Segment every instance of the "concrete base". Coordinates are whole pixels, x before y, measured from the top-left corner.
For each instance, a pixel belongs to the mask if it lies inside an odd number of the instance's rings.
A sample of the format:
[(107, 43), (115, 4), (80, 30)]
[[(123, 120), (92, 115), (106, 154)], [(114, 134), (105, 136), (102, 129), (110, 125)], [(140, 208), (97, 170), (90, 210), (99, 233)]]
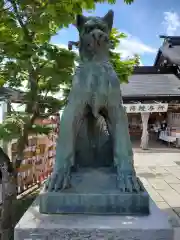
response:
[(16, 226), (14, 236), (14, 240), (60, 240), (58, 239), (67, 240), (86, 240), (84, 239), (93, 240), (173, 240), (173, 230), (168, 220), (168, 216), (163, 212), (155, 205), (153, 201), (150, 201), (150, 208), (151, 214), (148, 216), (135, 217), (129, 216), (114, 216), (106, 215), (108, 216), (87, 215), (83, 214), (63, 215), (58, 214), (56, 215), (47, 215), (39, 213), (39, 198), (37, 198), (31, 207), (27, 211)]

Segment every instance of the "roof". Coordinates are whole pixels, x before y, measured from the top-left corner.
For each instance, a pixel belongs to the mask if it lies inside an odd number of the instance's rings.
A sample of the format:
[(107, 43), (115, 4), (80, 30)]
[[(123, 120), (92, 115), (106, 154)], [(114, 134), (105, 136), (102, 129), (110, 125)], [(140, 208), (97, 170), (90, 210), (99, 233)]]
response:
[(0, 87), (0, 100), (9, 99), (12, 101), (20, 101), (22, 100), (24, 95), (23, 92), (20, 91), (15, 89), (4, 87)]
[(180, 45), (175, 46), (171, 46), (171, 48), (168, 43), (164, 44), (160, 49), (160, 50), (165, 58), (169, 60), (172, 63), (178, 65), (180, 65)]
[(178, 36), (160, 36), (160, 38), (164, 38), (164, 41), (161, 47), (160, 47), (156, 57), (154, 65), (158, 65), (158, 62), (161, 61), (162, 58), (165, 59), (169, 60), (172, 64), (180, 65), (180, 37)]
[(136, 74), (169, 74), (167, 73), (176, 74), (177, 72), (177, 67), (175, 66), (162, 66), (164, 67), (158, 66), (136, 66), (133, 71), (133, 75)]
[(149, 97), (162, 96), (160, 97), (169, 96), (167, 97), (173, 96), (177, 96), (180, 100), (180, 79), (173, 74), (149, 74), (145, 73), (147, 74), (133, 74), (133, 75), (129, 77), (129, 82), (130, 83), (126, 84), (125, 83), (121, 84), (121, 89), (123, 98), (130, 97), (138, 98)]

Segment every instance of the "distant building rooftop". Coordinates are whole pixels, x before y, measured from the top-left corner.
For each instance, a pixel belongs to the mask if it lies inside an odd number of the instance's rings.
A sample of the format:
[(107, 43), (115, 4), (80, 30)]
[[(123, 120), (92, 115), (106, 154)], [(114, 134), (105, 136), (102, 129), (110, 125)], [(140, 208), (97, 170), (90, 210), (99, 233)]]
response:
[(123, 99), (155, 99), (153, 100), (160, 99), (180, 99), (180, 79), (173, 73), (175, 72), (174, 67), (170, 67), (158, 68), (153, 66), (151, 67), (142, 66), (140, 67), (136, 67), (132, 76), (129, 77), (129, 83), (127, 84), (121, 84), (121, 88)]
[(13, 89), (8, 87), (0, 87), (0, 101), (2, 101), (6, 99), (8, 99), (12, 101), (12, 102), (21, 101), (23, 99), (24, 95), (24, 93), (18, 90)]
[(162, 46), (159, 49), (157, 55), (155, 59), (154, 66), (162, 65), (164, 62), (164, 60), (166, 64), (168, 62), (171, 64), (180, 65), (180, 36), (160, 36), (160, 38), (164, 39)]

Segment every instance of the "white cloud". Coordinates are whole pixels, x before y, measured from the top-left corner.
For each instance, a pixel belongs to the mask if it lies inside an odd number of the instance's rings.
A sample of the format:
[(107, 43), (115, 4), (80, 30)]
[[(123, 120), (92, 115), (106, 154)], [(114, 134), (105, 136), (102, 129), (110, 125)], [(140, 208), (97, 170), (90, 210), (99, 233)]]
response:
[[(137, 54), (141, 56), (148, 53), (149, 54), (153, 54), (157, 53), (157, 49), (144, 43), (139, 39), (138, 38), (131, 35), (127, 33), (126, 34), (128, 37), (124, 39), (122, 39), (120, 44), (118, 48), (115, 50), (118, 51), (120, 53), (122, 58), (125, 59), (131, 57), (132, 57), (136, 54)], [(140, 65), (142, 65), (142, 63), (140, 60)]]
[(179, 33), (180, 35), (180, 17), (177, 12), (172, 12), (168, 11), (170, 12), (164, 12), (164, 18), (163, 25), (165, 26), (166, 30), (166, 34), (169, 35), (175, 35)]
[(68, 49), (68, 45), (64, 44), (53, 44), (61, 48), (63, 48)]

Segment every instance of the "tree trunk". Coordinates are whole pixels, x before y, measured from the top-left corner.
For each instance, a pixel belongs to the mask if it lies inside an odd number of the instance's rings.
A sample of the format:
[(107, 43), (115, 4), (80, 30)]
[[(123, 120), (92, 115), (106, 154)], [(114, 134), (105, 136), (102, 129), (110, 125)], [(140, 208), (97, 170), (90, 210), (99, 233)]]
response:
[(15, 177), (11, 174), (8, 173), (8, 167), (6, 163), (5, 162), (2, 166), (1, 164), (2, 180), (2, 202), (1, 221), (1, 239), (6, 240), (14, 239), (13, 238), (14, 223), (13, 219), (14, 213), (13, 211), (15, 207), (16, 195), (16, 186)]
[(0, 167), (2, 179), (2, 200), (1, 221), (1, 239), (4, 240), (9, 240), (13, 239), (14, 222), (14, 218), (15, 214), (14, 212), (16, 199), (16, 175), (13, 168), (12, 164), (10, 161), (9, 157), (4, 152), (1, 147), (0, 150)]

